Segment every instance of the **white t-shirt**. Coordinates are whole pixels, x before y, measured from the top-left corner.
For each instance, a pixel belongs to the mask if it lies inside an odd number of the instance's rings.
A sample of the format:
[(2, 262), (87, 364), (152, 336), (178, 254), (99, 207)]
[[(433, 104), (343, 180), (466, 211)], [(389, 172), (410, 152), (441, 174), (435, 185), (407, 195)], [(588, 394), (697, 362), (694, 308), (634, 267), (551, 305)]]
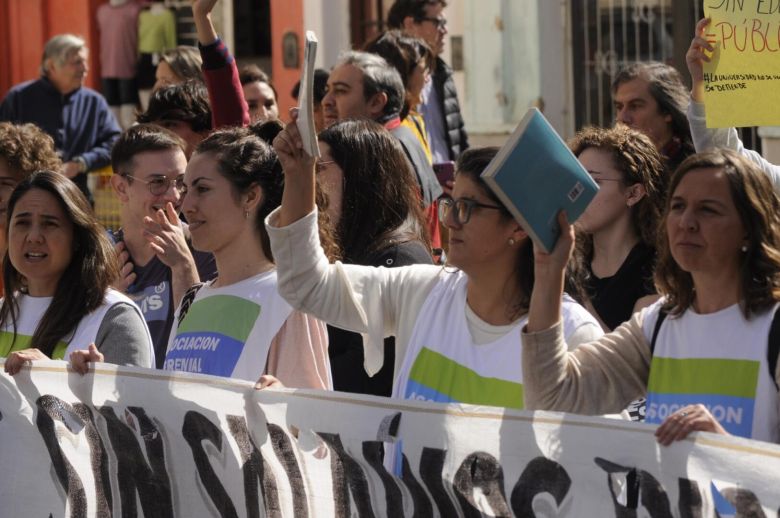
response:
[[(154, 366), (155, 362), (154, 350), (149, 332), (142, 315), (140, 311), (130, 298), (115, 290), (107, 289), (102, 305), (82, 318), (70, 334), (62, 338), (55, 347), (52, 353), (52, 359), (61, 359), (68, 358), (71, 352), (81, 349), (87, 349), (91, 343), (96, 343), (99, 329), (108, 311), (117, 304), (124, 304), (135, 309), (144, 325), (146, 343), (148, 347), (148, 357), (151, 363), (147, 366)], [(53, 297), (33, 297), (26, 294), (19, 294), (17, 299), (19, 311), (16, 329), (16, 338), (14, 342), (12, 322), (6, 323), (0, 333), (0, 357), (7, 357), (10, 352), (33, 347), (31, 340), (40, 321), (52, 302)], [(0, 299), (0, 303), (4, 303), (6, 299)]]
[[(443, 402), (460, 402), (520, 409), (524, 407), (522, 377), (522, 328), (527, 324), (527, 314), (509, 325), (492, 326), (479, 319), (467, 305), (467, 275), (459, 271), (441, 276), (429, 294), (415, 325), (401, 368), (394, 381), (393, 398)], [(564, 334), (567, 340), (582, 326), (599, 326), (592, 315), (568, 296), (564, 296), (562, 311)]]
[[(780, 442), (780, 421), (777, 404), (777, 391), (767, 365), (768, 337), (775, 309), (763, 312), (746, 321), (739, 305), (735, 304), (714, 313), (699, 314), (688, 308), (680, 317), (667, 316), (659, 330), (649, 370), (646, 423), (658, 424), (683, 407), (692, 404), (704, 404), (727, 432), (736, 435), (771, 442)], [(650, 343), (663, 299), (646, 310), (643, 328), (646, 340)]]
[(183, 320), (179, 323), (181, 307), (177, 309), (163, 368), (167, 370), (194, 372), (255, 381), (263, 374), (272, 341), (293, 310), (277, 292), (277, 277), (276, 270), (262, 273), (228, 286), (214, 288), (211, 281), (199, 289)]

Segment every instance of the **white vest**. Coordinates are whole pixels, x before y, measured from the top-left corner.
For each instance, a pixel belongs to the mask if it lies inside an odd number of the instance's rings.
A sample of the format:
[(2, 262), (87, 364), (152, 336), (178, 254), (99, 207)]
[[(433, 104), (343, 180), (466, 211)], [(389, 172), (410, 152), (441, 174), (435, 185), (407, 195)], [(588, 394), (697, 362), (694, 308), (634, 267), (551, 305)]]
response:
[[(17, 299), (19, 306), (19, 316), (16, 327), (17, 333), (16, 339), (13, 343), (13, 328), (10, 322), (6, 323), (0, 331), (0, 357), (5, 357), (11, 352), (36, 346), (30, 342), (40, 321), (54, 297), (34, 297), (24, 294), (20, 294)], [(81, 349), (87, 349), (90, 343), (95, 343), (98, 331), (107, 312), (115, 305), (119, 303), (126, 303), (137, 309), (132, 300), (119, 292), (109, 288), (105, 295), (103, 304), (92, 312), (82, 318), (76, 327), (69, 335), (62, 338), (53, 351), (52, 359), (61, 359), (68, 358), (71, 352)], [(153, 348), (150, 352), (151, 364), (154, 364)], [(144, 318), (138, 309), (139, 318)]]
[[(778, 393), (769, 372), (767, 353), (769, 332), (776, 307), (746, 320), (737, 304), (704, 316), (689, 309), (679, 317), (667, 316), (663, 322), (658, 334), (649, 373), (646, 418), (647, 423), (658, 424), (682, 407), (692, 404), (704, 404), (727, 432), (739, 436), (771, 442), (780, 442), (780, 420), (778, 416)], [(644, 324), (644, 332), (649, 344), (662, 301), (647, 309)]]
[(182, 322), (178, 324), (181, 307), (177, 309), (163, 369), (192, 372), (256, 381), (265, 370), (268, 354), (272, 341), (293, 310), (291, 306), (278, 294), (276, 270), (259, 274), (226, 287), (213, 288), (210, 283), (203, 285), (197, 293)]
[[(393, 398), (444, 402), (458, 402), (520, 409), (524, 407), (522, 377), (522, 328), (527, 324), (527, 316), (521, 317), (504, 336), (490, 343), (478, 344), (473, 341), (466, 318), (466, 290), (468, 278), (463, 272), (441, 275), (430, 293), (415, 324), (406, 353), (394, 383)], [(592, 319), (583, 308), (565, 295), (562, 309), (564, 334), (568, 338), (584, 321)]]

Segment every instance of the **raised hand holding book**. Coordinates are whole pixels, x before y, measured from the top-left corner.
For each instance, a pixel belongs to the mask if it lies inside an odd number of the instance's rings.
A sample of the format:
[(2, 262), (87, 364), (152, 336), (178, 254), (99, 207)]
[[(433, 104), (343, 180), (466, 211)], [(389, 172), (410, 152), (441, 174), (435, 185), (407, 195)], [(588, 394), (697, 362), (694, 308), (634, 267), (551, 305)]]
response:
[(560, 233), (557, 217), (559, 210), (565, 210), (569, 222), (573, 223), (584, 211), (598, 190), (596, 183), (538, 109), (530, 108), (513, 133), (484, 171), (481, 176), (536, 244), (548, 253), (553, 249)]
[(300, 86), (299, 96), (298, 117), (296, 124), (302, 139), (304, 149), (309, 156), (319, 158), (320, 155), (314, 118), (313, 91), (313, 85), (316, 53), (318, 41), (313, 31), (307, 31), (305, 41), (304, 52), (303, 71)]

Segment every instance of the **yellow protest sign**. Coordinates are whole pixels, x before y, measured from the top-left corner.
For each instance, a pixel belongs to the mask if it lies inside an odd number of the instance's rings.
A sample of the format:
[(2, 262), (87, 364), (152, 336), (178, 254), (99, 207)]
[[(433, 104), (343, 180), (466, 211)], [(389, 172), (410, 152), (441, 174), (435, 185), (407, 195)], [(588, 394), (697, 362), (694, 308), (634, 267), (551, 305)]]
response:
[(780, 0), (704, 0), (705, 14), (711, 21), (705, 32), (706, 39), (715, 46), (711, 62), (704, 65), (705, 99), (708, 127), (780, 125)]

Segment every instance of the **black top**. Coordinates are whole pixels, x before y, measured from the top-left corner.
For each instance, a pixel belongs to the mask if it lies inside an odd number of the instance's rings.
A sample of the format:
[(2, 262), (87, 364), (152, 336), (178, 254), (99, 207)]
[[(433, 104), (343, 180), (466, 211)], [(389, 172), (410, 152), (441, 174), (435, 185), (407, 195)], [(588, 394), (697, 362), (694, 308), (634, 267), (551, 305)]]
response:
[(438, 96), (439, 108), (444, 119), (445, 136), (449, 149), (451, 161), (456, 161), (461, 153), (469, 147), (468, 138), (465, 129), (452, 70), (441, 58), (436, 58), (432, 80)]
[(601, 278), (596, 277), (591, 271), (585, 288), (589, 298), (599, 317), (610, 329), (614, 329), (631, 317), (635, 303), (642, 297), (656, 293), (653, 281), (653, 277), (655, 261), (655, 248), (639, 243), (633, 247), (626, 259), (615, 274), (611, 277)]
[[(351, 332), (328, 325), (329, 351), (334, 390), (355, 393), (390, 396), (392, 392), (395, 356), (394, 337), (384, 339), (384, 361), (382, 369), (370, 378), (363, 368), (364, 360), (363, 340), (359, 333)], [(432, 258), (426, 247), (420, 241), (410, 241), (390, 246), (369, 257), (364, 264), (374, 266), (394, 267), (415, 264), (432, 264)]]

